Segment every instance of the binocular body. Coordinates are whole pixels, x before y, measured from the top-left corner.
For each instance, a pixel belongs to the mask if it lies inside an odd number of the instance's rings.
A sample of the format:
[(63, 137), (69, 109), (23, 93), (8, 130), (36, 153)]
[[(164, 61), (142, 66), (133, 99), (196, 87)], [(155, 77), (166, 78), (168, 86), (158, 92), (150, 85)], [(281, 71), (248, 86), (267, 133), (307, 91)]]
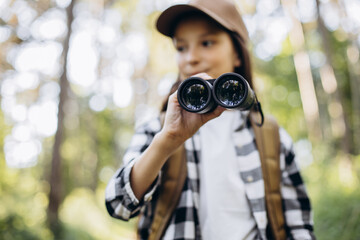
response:
[(219, 105), (225, 108), (231, 109), (248, 110), (253, 107), (253, 106), (256, 101), (256, 97), (254, 92), (250, 87), (247, 81), (240, 75), (236, 73), (226, 73), (215, 79), (207, 80), (197, 77), (191, 77), (183, 81), (179, 86), (177, 95), (179, 103), (183, 109), (190, 112), (203, 113), (211, 112)]

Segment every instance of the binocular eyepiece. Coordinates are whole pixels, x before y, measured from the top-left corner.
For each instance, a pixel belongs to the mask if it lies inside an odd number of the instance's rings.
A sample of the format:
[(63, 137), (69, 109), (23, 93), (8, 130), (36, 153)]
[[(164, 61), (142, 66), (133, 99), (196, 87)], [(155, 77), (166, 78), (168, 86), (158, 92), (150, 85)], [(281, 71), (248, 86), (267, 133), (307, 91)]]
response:
[(254, 92), (250, 87), (248, 83), (241, 75), (234, 73), (226, 73), (215, 79), (207, 80), (197, 77), (191, 77), (183, 81), (179, 86), (177, 96), (181, 107), (190, 112), (203, 113), (211, 112), (219, 105), (225, 108), (232, 109), (247, 110), (251, 109), (257, 100)]

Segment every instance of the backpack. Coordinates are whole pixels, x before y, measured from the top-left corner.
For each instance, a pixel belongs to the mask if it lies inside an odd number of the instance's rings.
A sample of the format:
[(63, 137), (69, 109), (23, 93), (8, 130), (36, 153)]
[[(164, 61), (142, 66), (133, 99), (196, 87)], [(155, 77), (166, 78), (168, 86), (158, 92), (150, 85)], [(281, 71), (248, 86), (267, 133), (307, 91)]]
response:
[[(250, 116), (250, 120), (255, 136), (255, 140), (260, 156), (265, 189), (265, 196), (266, 206), (269, 224), (269, 229), (266, 229), (270, 239), (281, 240), (286, 239), (285, 223), (284, 219), (280, 189), (281, 176), (280, 167), (280, 144), (279, 127), (275, 119), (270, 116), (266, 116), (261, 127)], [(168, 225), (173, 212), (177, 206), (187, 174), (186, 163), (186, 151), (183, 145), (166, 161), (163, 170), (163, 180), (159, 189), (160, 193), (156, 205), (150, 233), (148, 240), (157, 240), (161, 239)]]

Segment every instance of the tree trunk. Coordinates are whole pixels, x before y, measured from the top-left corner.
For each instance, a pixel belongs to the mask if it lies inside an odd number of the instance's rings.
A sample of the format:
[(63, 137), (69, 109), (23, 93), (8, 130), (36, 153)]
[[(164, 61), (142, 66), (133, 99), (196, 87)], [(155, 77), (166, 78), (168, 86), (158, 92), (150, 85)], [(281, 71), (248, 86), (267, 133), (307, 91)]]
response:
[(62, 178), (61, 174), (62, 168), (61, 147), (63, 140), (64, 126), (63, 122), (65, 113), (64, 112), (64, 104), (68, 98), (67, 94), (69, 90), (69, 84), (67, 78), (67, 60), (69, 48), (69, 43), (72, 30), (71, 25), (73, 21), (73, 8), (76, 0), (73, 0), (70, 4), (66, 10), (67, 16), (67, 26), (68, 32), (63, 44), (63, 70), (62, 74), (60, 78), (60, 92), (58, 108), (58, 119), (57, 130), (55, 136), (55, 141), (53, 147), (51, 167), (50, 184), (49, 202), (47, 214), (48, 222), (51, 231), (53, 232), (55, 239), (60, 239), (61, 229), (59, 222), (59, 207), (61, 203), (62, 199)]
[(351, 152), (352, 147), (352, 139), (349, 121), (348, 116), (344, 107), (345, 105), (343, 95), (341, 91), (338, 87), (337, 80), (334, 72), (333, 63), (333, 55), (331, 51), (332, 48), (330, 42), (329, 37), (329, 33), (324, 23), (320, 14), (320, 5), (319, 0), (316, 0), (317, 11), (318, 15), (317, 22), (318, 27), (322, 42), (323, 50), (325, 54), (326, 60), (320, 71), (321, 80), (324, 90), (328, 94), (330, 99), (329, 104), (334, 103), (342, 109), (338, 110), (342, 113), (338, 116), (334, 116), (330, 114), (331, 123), (332, 123), (333, 136), (342, 138), (341, 145), (343, 152), (347, 154)]
[(317, 98), (314, 85), (311, 71), (310, 60), (308, 54), (305, 50), (304, 41), (304, 35), (302, 26), (300, 21), (295, 17), (296, 13), (292, 12), (296, 9), (296, 0), (282, 0), (282, 5), (285, 13), (289, 15), (292, 21), (293, 26), (290, 32), (290, 42), (292, 46), (294, 54), (294, 63), (297, 76), (301, 99), (305, 118), (308, 130), (308, 134), (310, 139), (314, 141), (318, 141), (322, 139), (322, 134), (320, 130), (319, 110)]
[[(350, 90), (352, 106), (352, 128), (353, 142), (352, 153), (357, 156), (360, 152), (360, 76), (359, 43), (357, 43), (357, 38), (359, 34), (359, 31), (354, 31), (347, 34), (348, 35), (347, 58), (347, 63), (350, 81)], [(339, 8), (343, 18), (348, 19), (348, 15), (344, 5), (345, 4), (344, 0), (336, 2), (339, 4)]]

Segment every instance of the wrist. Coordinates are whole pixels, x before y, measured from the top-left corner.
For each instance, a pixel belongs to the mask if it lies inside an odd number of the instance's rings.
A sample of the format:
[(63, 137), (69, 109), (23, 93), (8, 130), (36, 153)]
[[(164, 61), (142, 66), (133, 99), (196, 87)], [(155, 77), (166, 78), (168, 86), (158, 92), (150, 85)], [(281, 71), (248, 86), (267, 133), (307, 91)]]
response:
[(166, 132), (164, 129), (155, 135), (153, 142), (161, 148), (161, 152), (168, 157), (179, 147), (184, 143), (177, 135)]

